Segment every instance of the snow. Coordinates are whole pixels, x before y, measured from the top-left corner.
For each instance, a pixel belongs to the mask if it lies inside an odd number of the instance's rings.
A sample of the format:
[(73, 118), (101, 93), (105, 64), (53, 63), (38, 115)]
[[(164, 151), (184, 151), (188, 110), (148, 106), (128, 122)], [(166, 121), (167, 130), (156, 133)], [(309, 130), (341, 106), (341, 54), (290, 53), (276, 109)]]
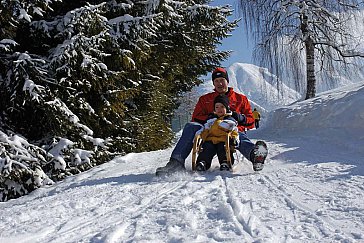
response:
[(33, 100), (37, 100), (35, 101), (39, 102), (39, 98), (41, 98), (37, 91), (44, 90), (44, 87), (40, 85), (36, 85), (32, 80), (28, 79), (26, 79), (24, 83), (23, 90), (24, 91), (28, 91)]
[(19, 19), (24, 19), (29, 22), (31, 22), (31, 16), (29, 15), (28, 14), (26, 10), (22, 8), (20, 8), (19, 11), (20, 12), (18, 18)]
[[(261, 128), (247, 132), (253, 142), (260, 138), (268, 143), (269, 153), (264, 170), (260, 172), (253, 172), (250, 162), (241, 157), (233, 173), (218, 171), (214, 160), (213, 170), (204, 174), (182, 173), (163, 178), (154, 177), (155, 168), (166, 164), (172, 149), (140, 153), (131, 153), (52, 185), (44, 187), (18, 199), (0, 203), (0, 243), (19, 242), (223, 242), (364, 242), (364, 149), (364, 81), (348, 86), (319, 94), (316, 98), (281, 107), (271, 111), (261, 122)], [(191, 169), (190, 156), (186, 161), (187, 168)]]
[[(10, 39), (3, 39), (1, 40), (0, 41), (0, 49), (2, 49), (6, 51), (10, 51), (10, 47), (9, 47), (10, 45), (14, 46), (18, 44), (14, 41)], [(1, 14), (1, 10), (0, 12)]]

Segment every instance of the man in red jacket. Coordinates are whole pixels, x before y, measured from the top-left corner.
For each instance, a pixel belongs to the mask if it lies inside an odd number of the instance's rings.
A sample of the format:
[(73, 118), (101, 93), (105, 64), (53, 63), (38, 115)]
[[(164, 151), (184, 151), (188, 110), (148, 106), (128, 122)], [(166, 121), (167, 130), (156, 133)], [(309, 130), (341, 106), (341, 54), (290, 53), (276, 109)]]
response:
[(157, 168), (156, 175), (160, 176), (170, 174), (176, 172), (185, 170), (185, 160), (192, 150), (194, 137), (196, 132), (201, 129), (206, 121), (209, 114), (214, 112), (214, 99), (219, 95), (225, 95), (228, 97), (230, 110), (233, 111), (232, 116), (238, 123), (239, 135), (239, 141), (238, 150), (248, 159), (253, 163), (253, 170), (258, 171), (263, 169), (264, 161), (268, 153), (266, 145), (263, 141), (259, 141), (255, 144), (248, 138), (245, 132), (245, 128), (249, 129), (254, 127), (254, 120), (250, 104), (246, 96), (235, 92), (232, 87), (228, 87), (229, 80), (227, 71), (222, 68), (216, 68), (212, 74), (212, 79), (214, 87), (214, 92), (206, 94), (200, 97), (195, 107), (192, 117), (192, 121), (186, 124), (184, 128), (181, 136), (172, 153), (169, 161), (166, 166)]

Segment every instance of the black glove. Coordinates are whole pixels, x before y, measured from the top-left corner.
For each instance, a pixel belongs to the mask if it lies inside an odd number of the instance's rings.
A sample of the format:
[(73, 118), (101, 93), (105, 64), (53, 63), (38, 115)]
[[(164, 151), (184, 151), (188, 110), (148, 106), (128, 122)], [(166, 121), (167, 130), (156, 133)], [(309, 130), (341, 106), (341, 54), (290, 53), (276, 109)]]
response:
[(232, 117), (237, 121), (239, 125), (244, 125), (246, 121), (246, 116), (244, 114), (240, 114), (235, 111), (232, 112)]
[(235, 147), (234, 148), (238, 146), (238, 141), (236, 139), (230, 138), (230, 142), (229, 140), (231, 146)]
[(208, 116), (207, 120), (214, 118), (218, 118), (218, 116), (214, 113), (209, 113)]

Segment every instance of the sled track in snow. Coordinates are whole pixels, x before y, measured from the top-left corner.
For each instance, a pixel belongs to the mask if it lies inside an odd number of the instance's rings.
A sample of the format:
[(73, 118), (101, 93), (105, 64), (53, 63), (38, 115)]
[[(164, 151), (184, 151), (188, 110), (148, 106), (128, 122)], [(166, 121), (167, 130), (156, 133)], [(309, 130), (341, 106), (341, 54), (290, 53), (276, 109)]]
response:
[[(307, 222), (316, 227), (318, 231), (323, 235), (323, 238), (340, 241), (345, 240), (343, 241), (347, 240), (351, 241), (352, 237), (350, 237), (332, 224), (329, 219), (324, 219), (326, 218), (321, 217), (298, 201), (293, 198), (289, 195), (278, 185), (270, 179), (268, 175), (265, 174), (260, 176), (259, 180), (273, 191), (276, 195), (280, 195), (285, 201), (287, 206), (291, 211), (295, 213), (299, 212), (307, 218)], [(313, 221), (309, 219), (313, 219)]]
[[(133, 239), (135, 231), (135, 222), (134, 220), (144, 213), (147, 209), (160, 202), (165, 197), (171, 193), (185, 186), (193, 180), (193, 178), (189, 178), (191, 179), (178, 181), (171, 186), (171, 181), (167, 181), (158, 186), (150, 193), (151, 197), (145, 197), (137, 204), (127, 212), (128, 217), (120, 219), (120, 218), (115, 219), (115, 211), (125, 211), (124, 205), (108, 209), (108, 210), (100, 215), (98, 221), (105, 225), (106, 223), (109, 226), (101, 228), (94, 225), (94, 222), (90, 221), (86, 218), (79, 219), (72, 222), (72, 227), (68, 225), (68, 221), (54, 227), (52, 235), (57, 236), (51, 240), (58, 242), (67, 241), (71, 240), (67, 236), (78, 231), (85, 232), (80, 229), (90, 228), (88, 233), (84, 232), (83, 239), (90, 239), (90, 242), (127, 242)], [(94, 234), (97, 232), (101, 232), (101, 233)], [(161, 181), (157, 181), (158, 184)]]
[[(176, 185), (169, 188), (164, 189), (156, 195), (144, 199), (142, 204), (137, 207), (133, 209), (133, 213), (131, 215), (127, 220), (133, 220), (139, 217), (149, 208), (163, 200), (166, 196), (175, 191), (185, 186), (193, 180), (193, 178), (185, 181), (181, 181)], [(134, 220), (131, 222), (127, 222), (122, 224), (121, 226), (113, 227), (112, 232), (107, 235), (103, 240), (103, 242), (115, 243), (122, 242), (132, 242), (135, 237), (136, 228)], [(132, 227), (132, 232), (125, 238), (124, 232), (126, 229)], [(163, 189), (167, 185), (169, 185), (169, 182), (163, 184)], [(118, 225), (121, 222), (117, 222)]]
[(233, 220), (235, 224), (241, 235), (245, 235), (249, 240), (253, 240), (253, 235), (254, 237), (253, 231), (254, 229), (252, 223), (254, 220), (254, 216), (248, 213), (244, 209), (244, 205), (239, 201), (241, 200), (236, 199), (231, 190), (228, 186), (227, 177), (221, 176), (220, 179), (221, 179), (221, 183), (223, 186), (224, 191), (224, 195), (222, 196), (226, 197), (226, 202), (229, 207), (230, 207), (233, 213)]

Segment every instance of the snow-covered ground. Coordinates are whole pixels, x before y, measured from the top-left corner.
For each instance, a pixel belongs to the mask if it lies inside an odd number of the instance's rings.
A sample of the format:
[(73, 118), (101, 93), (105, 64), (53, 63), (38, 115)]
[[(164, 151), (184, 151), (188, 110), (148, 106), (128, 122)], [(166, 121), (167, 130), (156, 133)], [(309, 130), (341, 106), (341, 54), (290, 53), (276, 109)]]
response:
[[(262, 121), (262, 128), (250, 131), (249, 135), (253, 140), (262, 139), (267, 142), (270, 150), (264, 171), (253, 172), (250, 163), (245, 159), (238, 164), (235, 173), (222, 173), (216, 169), (205, 174), (195, 174), (189, 173), (174, 175), (167, 178), (154, 177), (155, 168), (167, 162), (172, 149), (127, 155), (46, 188), (41, 189), (21, 198), (0, 203), (0, 243), (17, 242), (182, 242), (347, 242), (364, 242), (364, 82), (343, 88), (325, 93), (312, 100), (300, 102), (274, 111), (269, 118)], [(185, 163), (189, 166), (190, 159)]]

